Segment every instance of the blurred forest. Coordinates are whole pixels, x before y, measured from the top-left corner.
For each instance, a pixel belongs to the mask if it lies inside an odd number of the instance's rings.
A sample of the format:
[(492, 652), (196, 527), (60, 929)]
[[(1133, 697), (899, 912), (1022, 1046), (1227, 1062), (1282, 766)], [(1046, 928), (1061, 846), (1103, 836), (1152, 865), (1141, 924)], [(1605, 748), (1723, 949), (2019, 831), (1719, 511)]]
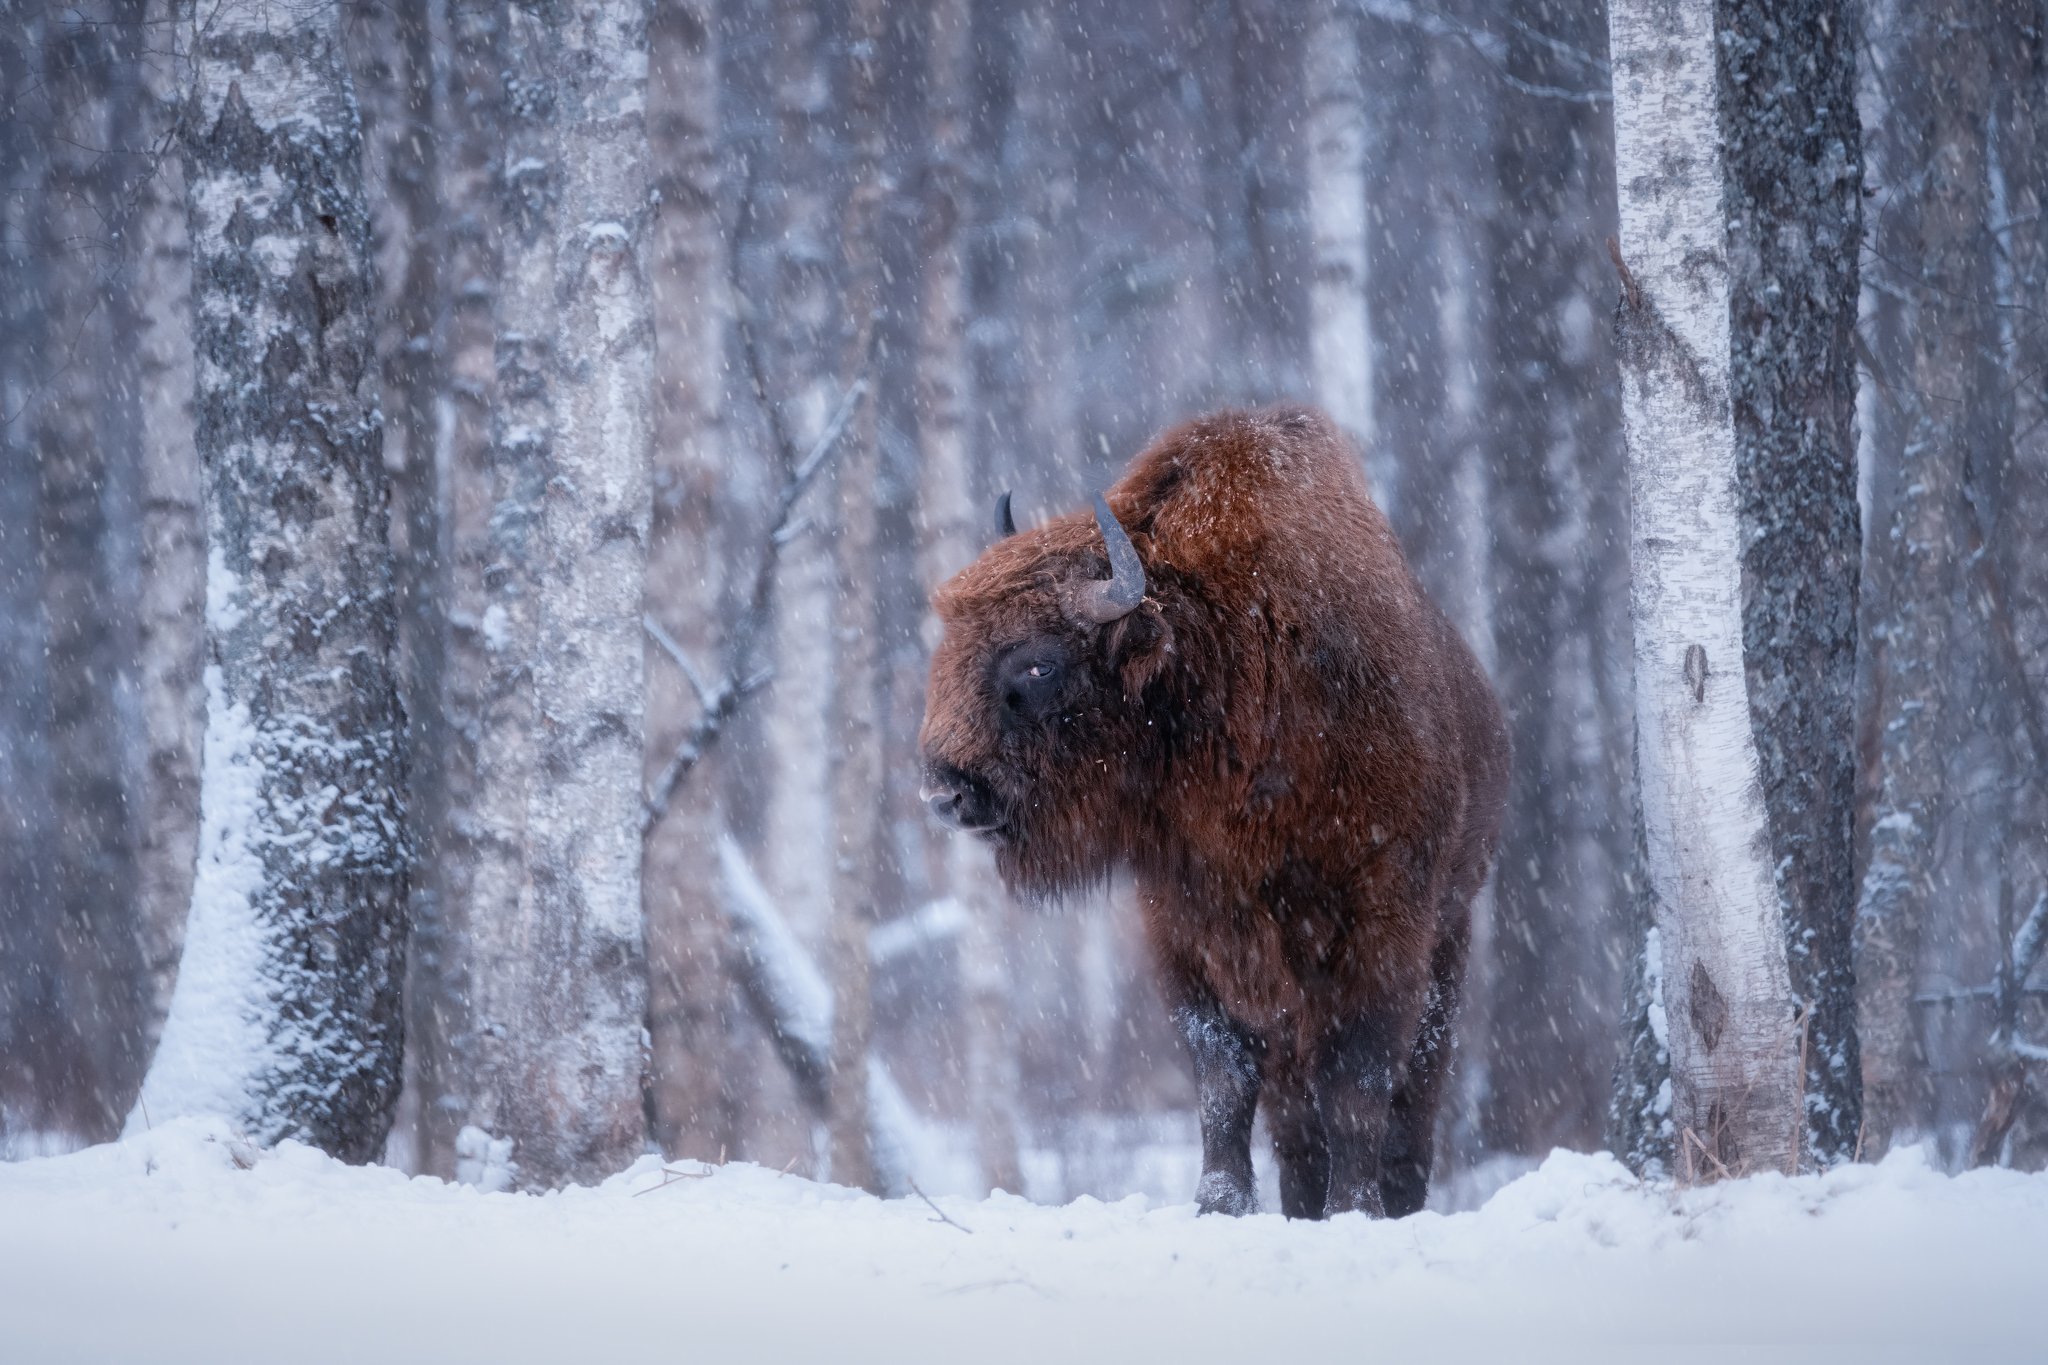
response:
[[(339, 46), (359, 113), (373, 405), (380, 412), (410, 871), (403, 1088), (384, 1158), (405, 1168), (489, 1180), (464, 1087), (488, 1020), (476, 1000), (510, 951), (487, 927), (508, 884), (497, 777), (530, 723), (505, 714), (509, 673), (549, 656), (546, 619), (509, 664), (502, 634), (528, 630), (506, 548), (520, 414), (530, 224), (519, 186), (542, 86), (636, 78), (645, 41), (645, 195), (604, 178), (632, 171), (630, 143), (550, 143), (575, 193), (619, 195), (651, 327), (652, 483), (643, 590), (645, 1115), (662, 1152), (946, 1189), (1020, 1188), (1036, 1199), (1187, 1192), (1196, 1166), (1193, 1090), (1122, 887), (1053, 907), (1009, 903), (982, 851), (930, 824), (917, 797), (916, 733), (933, 630), (925, 594), (993, 537), (989, 508), (1010, 489), (1020, 524), (1081, 504), (1162, 426), (1217, 405), (1309, 398), (1348, 429), (1424, 583), (1474, 644), (1505, 701), (1517, 754), (1502, 859), (1481, 911), (1444, 1148), (1445, 1177), (1605, 1144), (1642, 924), (1634, 868), (1628, 497), (1614, 340), (1616, 193), (1604, 6), (1534, 0), (1065, 0), (648, 0), (588, 6), (540, 0), (339, 0)], [(191, 18), (156, 0), (9, 1), (0, 25), (0, 1154), (19, 1157), (113, 1137), (131, 1110), (171, 1004), (200, 836), (208, 542), (194, 399), (194, 250), (188, 236)], [(2038, 0), (1840, 5), (1861, 127), (1861, 234), (1855, 451), (1864, 538), (1856, 678), (1858, 867), (1877, 827), (1914, 827), (1894, 1140), (1931, 1139), (1945, 1163), (2048, 1161), (2046, 987), (2026, 981), (2048, 926), (2048, 12)], [(838, 1140), (833, 1080), (863, 1055), (872, 1152)], [(1745, 44), (1772, 44), (1772, 8), (1723, 0), (1728, 80)], [(586, 8), (621, 14), (619, 51), (559, 39), (551, 26)], [(1913, 764), (1886, 766), (1902, 707), (1913, 717)], [(271, 8), (330, 23), (313, 2)]]

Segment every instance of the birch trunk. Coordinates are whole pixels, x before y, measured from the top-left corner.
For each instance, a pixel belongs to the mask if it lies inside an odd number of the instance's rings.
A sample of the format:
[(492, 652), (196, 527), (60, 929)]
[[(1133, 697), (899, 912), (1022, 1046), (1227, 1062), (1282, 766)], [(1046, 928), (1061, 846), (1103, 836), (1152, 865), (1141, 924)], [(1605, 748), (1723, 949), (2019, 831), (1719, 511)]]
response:
[(208, 535), (206, 729), (202, 768), (200, 860), (183, 962), (164, 1035), (130, 1127), (188, 1113), (223, 1112), (261, 1143), (294, 1137), (356, 1162), (381, 1151), (399, 1081), (405, 866), (400, 800), (404, 757), (393, 675), (394, 620), (371, 346), (370, 291), (359, 122), (341, 52), (338, 8), (301, 9), (276, 0), (186, 19), (196, 86), (187, 111), (185, 162), (197, 332), (196, 441), (204, 464)]
[(1364, 452), (1373, 448), (1373, 349), (1367, 314), (1368, 267), (1367, 125), (1357, 13), (1348, 5), (1331, 2), (1318, 9), (1306, 52), (1309, 110), (1307, 130), (1309, 214), (1313, 239), (1314, 273), (1310, 299), (1313, 390), (1319, 403)]
[[(138, 890), (143, 953), (150, 983), (149, 1044), (152, 1049), (168, 1012), (193, 884), (199, 824), (199, 752), (204, 715), (204, 611), (206, 540), (199, 461), (193, 446), (192, 265), (186, 225), (183, 165), (174, 151), (137, 187), (133, 236), (137, 251), (135, 303), (141, 510), (141, 572), (137, 608), (138, 685), (147, 750), (141, 781)], [(180, 108), (179, 72), (171, 46), (173, 25), (167, 0), (151, 0), (140, 80), (151, 147), (171, 135)]]
[(1945, 810), (1946, 710), (1956, 575), (1962, 541), (1963, 489), (1976, 405), (2000, 387), (1979, 360), (1992, 286), (1983, 235), (1990, 205), (1985, 143), (1989, 80), (1988, 37), (1977, 17), (1922, 10), (1901, 18), (1912, 25), (1911, 62), (1891, 112), (1898, 133), (1890, 179), (1911, 175), (1919, 187), (1906, 220), (1896, 224), (1889, 259), (1918, 263), (1908, 283), (1911, 324), (1905, 335), (1904, 415), (1895, 450), (1888, 450), (1892, 491), (1887, 592), (1874, 631), (1879, 683), (1877, 791), (1852, 941), (1865, 1099), (1860, 1151), (1869, 1159), (1884, 1155), (1898, 1129), (1919, 1117), (1923, 1075), (1912, 1005), (1921, 936), (1934, 888), (1933, 875)]
[[(723, 650), (718, 623), (726, 582), (721, 542), (733, 507), (725, 465), (724, 390), (729, 303), (724, 239), (719, 215), (721, 123), (716, 3), (662, 4), (651, 27), (650, 147), (660, 174), (652, 261), (657, 324), (655, 416), (658, 437), (645, 609), (714, 687)], [(647, 836), (642, 890), (647, 924), (655, 1136), (665, 1155), (710, 1160), (740, 1148), (729, 1022), (739, 1005), (724, 963), (727, 937), (716, 893), (721, 775), (704, 770), (677, 795), (675, 812)], [(656, 777), (706, 702), (676, 662), (649, 643), (646, 778)]]
[(1862, 135), (1855, 102), (1856, 13), (1840, 0), (1806, 0), (1798, 5), (1722, 0), (1719, 91), (1727, 164), (1733, 337), (1732, 389), (1741, 502), (1746, 677), (1795, 993), (1803, 1015), (1808, 1151), (1824, 1165), (1853, 1155), (1862, 1123), (1851, 940), (1856, 898), (1853, 822), (1856, 805), (1853, 701), (1861, 530), (1857, 494), (1854, 346), (1862, 239)]
[[(832, 1180), (875, 1190), (879, 1180), (868, 1115), (869, 1058), (873, 1031), (868, 939), (878, 917), (876, 882), (884, 849), (881, 792), (883, 690), (879, 654), (881, 616), (875, 579), (879, 546), (876, 531), (880, 450), (875, 404), (863, 398), (849, 424), (838, 466), (839, 503), (835, 547), (838, 592), (833, 613), (840, 645), (832, 694), (835, 748), (832, 776), (835, 847), (832, 884), (834, 1013), (830, 1126)], [(878, 229), (883, 191), (880, 59), (883, 25), (881, 0), (857, 0), (851, 13), (849, 110), (853, 163), (842, 236), (843, 270), (850, 334), (843, 369), (845, 383), (851, 385), (866, 367), (879, 307)]]
[(1796, 1168), (1804, 1122), (1793, 1004), (1743, 662), (1740, 505), (1729, 383), (1729, 273), (1717, 102), (1714, 6), (1711, 0), (1617, 0), (1610, 11), (1622, 259), (1629, 263), (1619, 329), (1632, 494), (1636, 703), (1648, 871), (1657, 906), (1681, 1178), (1696, 1180), (1734, 1173)]
[(474, 883), (467, 918), (475, 1075), (457, 1170), (480, 1183), (542, 1188), (597, 1180), (620, 1169), (642, 1151), (646, 980), (639, 877), (643, 699), (642, 596), (648, 526), (652, 333), (649, 289), (640, 258), (649, 216), (644, 110), (647, 41), (644, 5), (625, 0), (510, 5), (501, 37), (507, 96), (503, 270), (497, 309), (497, 387), (492, 460), (499, 482), (492, 523), (501, 557), (486, 574), (489, 599), (481, 624), (494, 675), (477, 773), (479, 813), (491, 824), (492, 867)]

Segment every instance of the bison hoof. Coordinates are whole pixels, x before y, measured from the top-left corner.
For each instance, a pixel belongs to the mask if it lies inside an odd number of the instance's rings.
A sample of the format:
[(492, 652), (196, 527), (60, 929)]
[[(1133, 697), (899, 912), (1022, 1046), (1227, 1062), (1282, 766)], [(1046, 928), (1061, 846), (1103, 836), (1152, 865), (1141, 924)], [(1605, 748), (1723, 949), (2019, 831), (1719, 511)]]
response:
[(1254, 1212), (1256, 1208), (1256, 1197), (1250, 1181), (1219, 1171), (1210, 1171), (1203, 1174), (1197, 1188), (1198, 1214), (1220, 1213), (1230, 1216), (1241, 1216)]

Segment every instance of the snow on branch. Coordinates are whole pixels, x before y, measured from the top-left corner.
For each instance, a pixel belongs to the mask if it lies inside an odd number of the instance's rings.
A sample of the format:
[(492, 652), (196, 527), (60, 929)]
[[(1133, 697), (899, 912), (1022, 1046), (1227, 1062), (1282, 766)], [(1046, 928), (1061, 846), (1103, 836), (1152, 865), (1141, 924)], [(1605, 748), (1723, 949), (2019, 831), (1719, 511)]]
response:
[[(741, 990), (812, 1112), (822, 1118), (829, 1106), (834, 1003), (831, 985), (782, 915), (737, 842), (726, 832), (718, 837), (719, 897), (738, 952), (734, 956)], [(867, 1085), (870, 1140), (883, 1193), (892, 1198), (908, 1192), (911, 1168), (925, 1145), (922, 1125), (882, 1059), (869, 1052)]]

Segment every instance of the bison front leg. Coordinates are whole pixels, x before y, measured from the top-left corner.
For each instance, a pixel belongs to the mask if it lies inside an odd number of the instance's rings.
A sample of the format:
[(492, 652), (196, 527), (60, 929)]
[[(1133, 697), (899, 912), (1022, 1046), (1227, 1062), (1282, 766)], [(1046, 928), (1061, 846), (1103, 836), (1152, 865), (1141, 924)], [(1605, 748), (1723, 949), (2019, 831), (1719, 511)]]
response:
[(1246, 1214), (1254, 1211), (1257, 1204), (1249, 1141), (1261, 1082), (1260, 1048), (1255, 1036), (1227, 1016), (1212, 998), (1202, 997), (1180, 1005), (1174, 1016), (1194, 1058), (1203, 1152), (1202, 1174), (1196, 1193), (1200, 1213)]
[(1403, 1027), (1404, 1011), (1376, 1010), (1340, 1023), (1324, 1038), (1315, 1058), (1316, 1093), (1324, 1124), (1330, 1164), (1327, 1211), (1331, 1214), (1359, 1210), (1377, 1218), (1386, 1214), (1381, 1184), (1381, 1163), (1397, 1075), (1411, 1030)]

